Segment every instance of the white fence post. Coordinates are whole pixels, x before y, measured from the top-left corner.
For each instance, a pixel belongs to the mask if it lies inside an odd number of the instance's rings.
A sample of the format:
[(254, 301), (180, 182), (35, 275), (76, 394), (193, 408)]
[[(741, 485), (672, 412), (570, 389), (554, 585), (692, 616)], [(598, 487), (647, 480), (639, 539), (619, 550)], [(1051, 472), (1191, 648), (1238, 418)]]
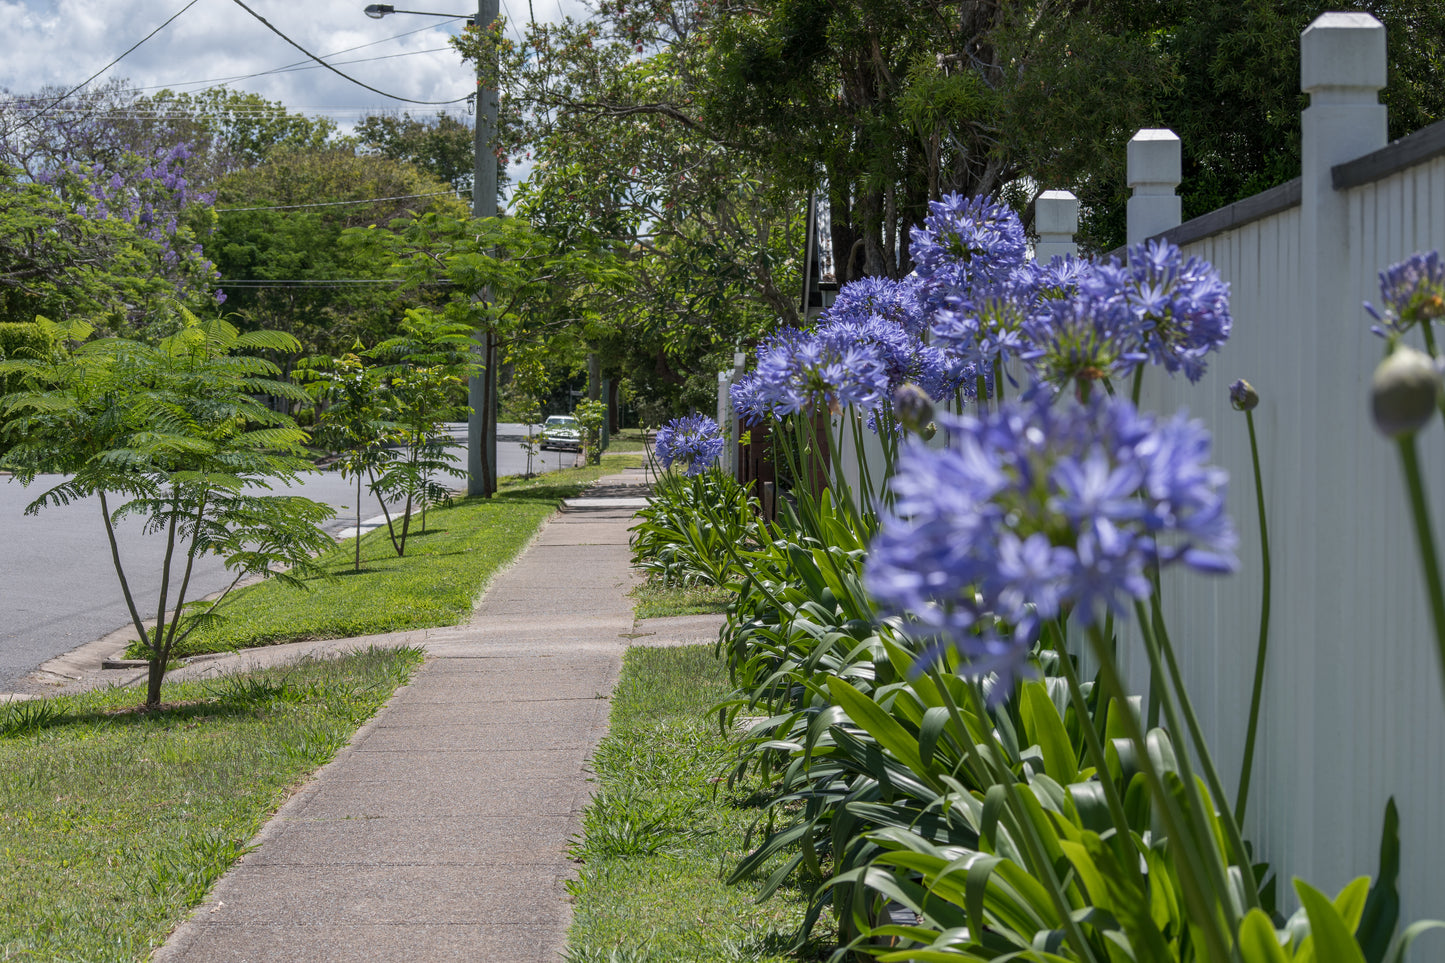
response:
[[(1383, 147), (1387, 140), (1387, 114), (1377, 95), (1386, 83), (1385, 30), (1370, 14), (1335, 12), (1318, 16), (1301, 35), (1301, 87), (1311, 100), (1301, 119), (1300, 297), (1308, 319), (1291, 363), (1307, 374), (1298, 403), (1313, 411), (1311, 421), (1330, 430), (1304, 432), (1297, 445), (1305, 483), (1291, 509), (1321, 521), (1350, 511), (1360, 496), (1350, 472), (1340, 471), (1341, 460), (1351, 457), (1337, 439), (1373, 439), (1367, 425), (1367, 373), (1380, 350), (1369, 332), (1350, 251), (1366, 242), (1350, 235), (1348, 194), (1333, 187), (1332, 167)], [(1348, 530), (1321, 523), (1303, 526), (1294, 558), (1312, 574), (1315, 591), (1303, 629), (1314, 628), (1308, 647), (1280, 653), (1286, 664), (1300, 665), (1294, 707), (1299, 798), (1315, 800), (1291, 814), (1298, 858), (1290, 869), (1329, 891), (1360, 871), (1348, 847), (1334, 847), (1324, 841), (1352, 831), (1359, 813), (1348, 797), (1331, 798), (1340, 752), (1355, 750), (1353, 729), (1368, 712), (1352, 673), (1340, 669), (1352, 665), (1350, 650), (1360, 641), (1339, 627), (1355, 624), (1349, 593), (1318, 590), (1339, 581), (1330, 559), (1350, 556), (1359, 546)]]
[(1141, 129), (1129, 142), (1127, 148), (1127, 182), (1132, 192), (1127, 202), (1127, 244), (1134, 245), (1181, 224), (1181, 202), (1176, 193), (1182, 170), (1180, 138), (1169, 129)]
[(1385, 146), (1387, 135), (1387, 111), (1377, 98), (1386, 81), (1385, 31), (1381, 23), (1368, 13), (1324, 13), (1312, 22), (1301, 36), (1301, 89), (1311, 97), (1309, 107), (1302, 113), (1302, 231), (1305, 289), (1313, 294), (1320, 319), (1337, 318), (1352, 329), (1360, 324), (1360, 305), (1343, 304), (1350, 243), (1346, 196), (1333, 188), (1332, 167)]
[(1035, 259), (1041, 263), (1046, 263), (1056, 256), (1077, 256), (1077, 246), (1074, 239), (1079, 223), (1079, 201), (1072, 192), (1052, 190), (1042, 193), (1035, 202), (1035, 226), (1040, 239), (1035, 245)]

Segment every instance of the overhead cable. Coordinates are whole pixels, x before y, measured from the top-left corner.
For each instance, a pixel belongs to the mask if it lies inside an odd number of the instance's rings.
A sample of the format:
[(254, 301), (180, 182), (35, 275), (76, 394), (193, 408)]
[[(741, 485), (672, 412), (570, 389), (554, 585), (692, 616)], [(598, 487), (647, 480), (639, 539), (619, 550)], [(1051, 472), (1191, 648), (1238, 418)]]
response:
[(182, 8), (105, 66), (82, 82), (69, 90), (39, 112), (25, 119), (7, 134), (22, 127), (31, 126), (61, 102), (84, 87), (114, 66), (166, 27), (192, 7), (199, 0), (191, 0)]
[(333, 73), (352, 83), (385, 97), (404, 102), (425, 105), (434, 105), (458, 103), (467, 99), (470, 95), (442, 101), (419, 100), (396, 95), (379, 89), (346, 74), (303, 47), (280, 30), (241, 0), (231, 0), (279, 37), (314, 61)]

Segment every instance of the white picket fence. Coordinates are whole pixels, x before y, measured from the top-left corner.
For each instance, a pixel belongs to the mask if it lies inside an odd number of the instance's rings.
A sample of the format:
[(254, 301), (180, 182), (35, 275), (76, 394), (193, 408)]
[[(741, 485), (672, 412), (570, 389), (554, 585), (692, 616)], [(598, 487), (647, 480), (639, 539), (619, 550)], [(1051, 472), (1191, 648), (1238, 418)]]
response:
[[(1246, 422), (1228, 403), (1228, 384), (1244, 377), (1259, 391), (1258, 426), (1273, 559), (1273, 617), (1262, 726), (1246, 831), (1285, 882), (1295, 874), (1332, 893), (1357, 875), (1375, 873), (1381, 816), (1391, 795), (1400, 807), (1402, 920), (1445, 917), (1445, 699), (1395, 446), (1376, 432), (1369, 417), (1369, 382), (1383, 351), (1361, 303), (1379, 300), (1378, 271), (1418, 251), (1445, 249), (1445, 126), (1437, 125), (1387, 147), (1385, 109), (1377, 100), (1386, 79), (1385, 30), (1367, 14), (1325, 14), (1302, 35), (1302, 87), (1311, 97), (1302, 118), (1303, 150), (1301, 179), (1163, 233), (1187, 253), (1211, 261), (1231, 287), (1233, 336), (1198, 385), (1149, 374), (1144, 403), (1164, 413), (1187, 407), (1214, 435), (1215, 461), (1230, 472), (1229, 508), (1241, 535), (1242, 573), (1229, 579), (1170, 578), (1164, 588), (1169, 622), (1212, 747), (1227, 771), (1236, 766), (1243, 747), (1260, 601), (1260, 553)], [(1178, 141), (1143, 131), (1131, 148), (1131, 179), (1158, 184), (1160, 168), (1177, 170)], [(1445, 521), (1445, 428), (1437, 422), (1419, 439), (1434, 520)], [(1130, 209), (1130, 241), (1158, 234), (1168, 224), (1139, 223)], [(1436, 939), (1418, 959), (1445, 957)]]
[[(1232, 288), (1233, 336), (1197, 385), (1151, 370), (1145, 377), (1144, 405), (1165, 414), (1185, 408), (1214, 434), (1215, 462), (1229, 470), (1229, 509), (1241, 536), (1241, 573), (1228, 579), (1179, 574), (1164, 580), (1165, 610), (1190, 689), (1230, 793), (1235, 791), (1247, 720), (1260, 604), (1260, 550), (1246, 422), (1228, 403), (1228, 384), (1245, 378), (1259, 390), (1258, 427), (1273, 559), (1272, 639), (1246, 833), (1279, 877), (1283, 905), (1297, 906), (1288, 880), (1295, 875), (1332, 894), (1357, 875), (1375, 874), (1385, 801), (1394, 796), (1401, 816), (1401, 922), (1445, 917), (1445, 699), (1395, 445), (1375, 432), (1369, 417), (1369, 381), (1384, 348), (1361, 305), (1379, 299), (1377, 272), (1417, 251), (1445, 250), (1445, 122), (1386, 145), (1386, 114), (1377, 97), (1386, 80), (1384, 27), (1366, 13), (1323, 14), (1302, 35), (1302, 88), (1311, 98), (1303, 117), (1301, 178), (1182, 225), (1178, 197), (1180, 142), (1167, 130), (1142, 131), (1129, 143), (1129, 242), (1162, 235), (1214, 265)], [(1040, 257), (1069, 251), (1078, 203), (1068, 192), (1048, 192), (1036, 206)], [(1436, 422), (1419, 439), (1436, 531), (1445, 532), (1445, 427)], [(1136, 692), (1148, 688), (1142, 655), (1134, 644), (1126, 656)], [(1424, 938), (1415, 959), (1445, 958), (1441, 939)], [(838, 466), (855, 486), (858, 473), (846, 442)]]

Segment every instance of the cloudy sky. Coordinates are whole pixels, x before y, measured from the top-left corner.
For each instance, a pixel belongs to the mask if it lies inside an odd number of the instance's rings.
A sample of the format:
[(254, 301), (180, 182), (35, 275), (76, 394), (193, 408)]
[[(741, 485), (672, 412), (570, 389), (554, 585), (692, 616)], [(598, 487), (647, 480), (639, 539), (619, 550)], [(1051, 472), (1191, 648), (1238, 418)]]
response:
[[(467, 114), (465, 102), (442, 107), (403, 103), (366, 90), (316, 65), (230, 0), (156, 0), (0, 0), (0, 89), (9, 97), (31, 93), (51, 84), (71, 88), (105, 66), (181, 10), (178, 17), (93, 82), (122, 77), (143, 88), (194, 91), (218, 84), (253, 92), (296, 111), (329, 116), (346, 128), (365, 114), (387, 109)], [(465, 21), (397, 14), (378, 20), (364, 16), (364, 0), (245, 0), (245, 4), (298, 44), (366, 84), (392, 94), (423, 101), (446, 101), (467, 96), (472, 90), (471, 73), (446, 41)], [(579, 0), (501, 0), (502, 14), (519, 27), (532, 15), (539, 20), (557, 19), (561, 13), (586, 14)], [(475, 12), (475, 0), (416, 0), (393, 5), (398, 8), (460, 13)]]

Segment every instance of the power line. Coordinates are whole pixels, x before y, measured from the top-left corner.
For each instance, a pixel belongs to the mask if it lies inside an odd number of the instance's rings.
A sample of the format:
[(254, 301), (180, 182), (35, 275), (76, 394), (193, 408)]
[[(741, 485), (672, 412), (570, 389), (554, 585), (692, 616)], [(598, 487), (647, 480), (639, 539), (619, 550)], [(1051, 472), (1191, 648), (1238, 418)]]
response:
[(215, 208), (216, 214), (238, 212), (288, 210), (364, 204), (400, 200), (441, 196), (467, 192), (449, 191), (434, 192), (340, 201), (241, 208)]
[(84, 81), (60, 96), (46, 108), (28, 118), (7, 134), (24, 126), (31, 126), (60, 102), (81, 89), (114, 66), (135, 50), (162, 30), (192, 7), (199, 0), (191, 0), (182, 8), (105, 66)]
[[(354, 78), (334, 67), (299, 44), (277, 28), (241, 0), (231, 0), (236, 4), (286, 42), (323, 67), (352, 83), (385, 97), (404, 102), (425, 105), (433, 105), (457, 103), (467, 99), (467, 96), (444, 101), (427, 101), (408, 98), (386, 92)], [(192, 4), (197, 0), (191, 0)]]

